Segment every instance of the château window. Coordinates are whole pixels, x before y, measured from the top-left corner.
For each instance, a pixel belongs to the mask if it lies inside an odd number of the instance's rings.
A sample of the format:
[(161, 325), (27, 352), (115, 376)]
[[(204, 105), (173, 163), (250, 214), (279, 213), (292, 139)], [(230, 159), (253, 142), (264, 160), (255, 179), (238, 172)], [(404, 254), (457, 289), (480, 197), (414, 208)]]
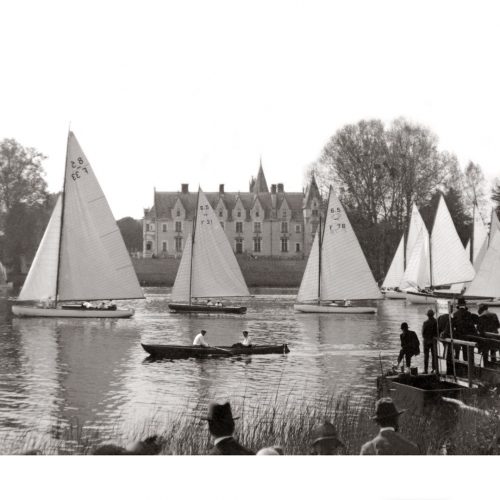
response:
[(288, 252), (288, 242), (289, 242), (288, 238), (282, 238), (281, 241), (281, 252)]
[(162, 225), (162, 232), (167, 232), (167, 224), (165, 223), (163, 224)]
[(151, 251), (152, 249), (152, 243), (151, 241), (147, 241), (146, 244), (146, 251)]
[(241, 218), (242, 212), (240, 211), (237, 212), (237, 217), (240, 218)]
[(281, 222), (281, 232), (283, 233), (287, 233), (288, 231), (288, 222)]
[(253, 239), (253, 251), (256, 253), (260, 253), (261, 251), (261, 243), (262, 239), (259, 237), (257, 237)]
[(296, 225), (295, 228), (295, 232), (297, 233), (301, 233), (301, 225)]
[(288, 211), (284, 210), (282, 212), (282, 217), (285, 218), (287, 217), (287, 212)]
[(318, 211), (317, 209), (313, 209), (312, 212), (312, 216), (318, 216)]
[(239, 233), (243, 232), (243, 223), (241, 222), (236, 222), (236, 232)]
[(260, 233), (261, 231), (261, 223), (259, 222), (254, 222), (254, 232), (256, 233)]
[(223, 210), (219, 210), (219, 217), (223, 217)]
[(176, 237), (175, 240), (175, 250), (177, 253), (182, 252), (182, 237)]
[(162, 250), (163, 252), (167, 252), (167, 241), (163, 241), (162, 244)]
[(177, 217), (180, 217), (181, 215), (180, 209), (177, 209), (176, 214)]
[(175, 224), (175, 231), (178, 232), (182, 232), (182, 222), (180, 221), (176, 221)]
[(256, 211), (255, 213), (255, 217), (257, 217), (257, 219), (260, 215), (259, 211)]
[(301, 243), (297, 243), (296, 242), (295, 247), (296, 252), (300, 252), (301, 251), (300, 244)]
[(238, 254), (242, 254), (243, 252), (243, 239), (241, 238), (237, 238), (235, 241), (235, 252)]
[(318, 224), (317, 222), (312, 222), (311, 226), (312, 228), (312, 234), (315, 234), (317, 232)]

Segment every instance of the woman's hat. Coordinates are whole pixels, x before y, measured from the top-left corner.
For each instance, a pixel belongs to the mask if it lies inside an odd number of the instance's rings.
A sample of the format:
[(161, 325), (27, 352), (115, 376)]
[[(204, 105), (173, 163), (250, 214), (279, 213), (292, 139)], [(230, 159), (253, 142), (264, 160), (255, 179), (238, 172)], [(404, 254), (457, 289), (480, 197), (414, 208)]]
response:
[(238, 419), (240, 417), (233, 417), (231, 409), (230, 403), (228, 402), (221, 404), (214, 402), (210, 402), (208, 408), (207, 417), (202, 417), (202, 421), (203, 420), (222, 423), (230, 423), (233, 421)]
[(373, 420), (377, 420), (387, 418), (398, 416), (405, 412), (407, 409), (399, 410), (397, 409), (392, 399), (388, 397), (385, 397), (380, 399), (376, 402), (375, 415), (371, 417)]

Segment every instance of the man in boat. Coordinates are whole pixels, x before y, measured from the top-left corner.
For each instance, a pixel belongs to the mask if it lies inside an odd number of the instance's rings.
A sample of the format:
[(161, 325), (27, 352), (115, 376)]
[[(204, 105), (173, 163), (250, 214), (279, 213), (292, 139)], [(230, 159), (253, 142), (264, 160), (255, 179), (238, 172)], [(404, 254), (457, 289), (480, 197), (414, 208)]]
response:
[(233, 345), (232, 347), (252, 347), (252, 344), (249, 338), (248, 330), (247, 332), (246, 330), (242, 332), (243, 336), (243, 340)]
[(399, 416), (407, 410), (398, 410), (391, 398), (385, 397), (380, 399), (376, 403), (375, 415), (372, 418), (380, 427), (378, 435), (373, 439), (362, 446), (360, 455), (415, 455), (419, 454), (419, 450), (417, 446), (408, 440), (399, 433)]
[(398, 358), (397, 367), (405, 357), (406, 367), (409, 369), (411, 366), (411, 359), (412, 357), (420, 354), (420, 342), (415, 332), (410, 330), (408, 325), (405, 321), (401, 325), (402, 334), (401, 332), (400, 336), (401, 344), (401, 349)]
[(436, 369), (437, 363), (437, 356), (435, 351), (435, 347), (434, 340), (438, 335), (438, 325), (437, 321), (434, 316), (434, 312), (431, 308), (427, 312), (428, 319), (423, 323), (422, 330), (423, 345), (424, 357), (424, 373), (428, 374), (429, 354), (430, 352), (432, 356), (432, 369), (433, 373)]
[[(480, 336), (485, 337), (487, 333), (498, 333), (500, 327), (500, 323), (497, 314), (489, 311), (487, 304), (480, 304), (478, 310), (478, 317), (477, 328)], [(496, 361), (496, 349), (489, 349), (489, 352), (491, 357), (491, 361)], [(483, 357), (487, 357), (488, 349), (484, 349), (482, 351)]]
[(219, 404), (215, 402), (210, 402), (208, 409), (208, 416), (203, 420), (207, 420), (210, 433), (214, 438), (214, 447), (207, 453), (211, 455), (254, 455), (254, 452), (246, 448), (237, 442), (233, 435), (235, 427), (235, 420), (240, 417), (233, 417), (232, 414), (230, 403)]
[(313, 429), (311, 437), (311, 455), (333, 455), (337, 454), (339, 448), (345, 446), (339, 438), (337, 431), (334, 425), (330, 422), (325, 420), (323, 424), (317, 426)]
[(193, 342), (193, 346), (204, 347), (209, 347), (209, 344), (205, 341), (204, 337), (207, 332), (205, 331), (207, 330), (202, 329), (199, 334), (197, 334)]
[(84, 301), (83, 303), (82, 301), (81, 307), (87, 309), (92, 309), (93, 307), (93, 306), (90, 302), (86, 301)]
[[(453, 315), (453, 336), (455, 340), (467, 340), (468, 336), (476, 334), (476, 330), (473, 317), (469, 310), (467, 308), (465, 298), (459, 297), (457, 305), (457, 310)], [(462, 350), (464, 362), (468, 360), (467, 350), (466, 346), (457, 345), (454, 347), (455, 353), (455, 358), (459, 359), (460, 350)]]

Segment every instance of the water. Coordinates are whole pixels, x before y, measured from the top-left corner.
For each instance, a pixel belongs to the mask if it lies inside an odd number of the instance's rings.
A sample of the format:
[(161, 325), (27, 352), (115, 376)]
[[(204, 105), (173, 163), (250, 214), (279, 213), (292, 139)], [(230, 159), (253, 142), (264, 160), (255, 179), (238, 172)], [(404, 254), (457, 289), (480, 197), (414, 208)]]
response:
[[(385, 370), (395, 363), (399, 350), (399, 324), (405, 320), (418, 334), (428, 306), (412, 306), (398, 300), (380, 301), (377, 316), (301, 314), (293, 312), (294, 295), (257, 295), (249, 301), (247, 314), (242, 316), (191, 316), (171, 314), (168, 310), (169, 288), (145, 288), (146, 300), (128, 303), (136, 309), (136, 315), (130, 320), (33, 319), (12, 317), (7, 299), (0, 297), (0, 451), (10, 449), (13, 441), (27, 435), (54, 436), (60, 428), (73, 422), (94, 427), (103, 434), (118, 429), (126, 436), (151, 421), (157, 421), (173, 412), (189, 412), (194, 416), (205, 413), (207, 399), (222, 398), (241, 401), (250, 406), (271, 400), (314, 402), (316, 398), (349, 390), (361, 397), (375, 395), (375, 380), (381, 371), (380, 356)], [(148, 362), (140, 343), (190, 344), (201, 328), (207, 329), (207, 341), (212, 345), (227, 345), (241, 340), (241, 330), (248, 330), (254, 343), (288, 343), (291, 351), (288, 355), (265, 355), (239, 358), (197, 359)], [(420, 355), (416, 364), (423, 363)]]

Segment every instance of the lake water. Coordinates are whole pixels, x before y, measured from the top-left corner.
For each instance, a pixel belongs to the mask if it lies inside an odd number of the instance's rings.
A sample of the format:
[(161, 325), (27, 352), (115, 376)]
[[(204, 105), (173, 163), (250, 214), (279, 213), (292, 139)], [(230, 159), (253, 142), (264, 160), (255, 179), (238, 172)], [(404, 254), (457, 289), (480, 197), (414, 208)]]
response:
[[(249, 301), (247, 314), (240, 316), (189, 316), (170, 313), (168, 309), (169, 288), (145, 288), (146, 300), (128, 303), (137, 310), (133, 319), (109, 320), (46, 319), (15, 318), (11, 315), (9, 301), (0, 297), (0, 453), (15, 449), (17, 441), (55, 436), (59, 429), (74, 422), (97, 429), (103, 436), (119, 429), (123, 436), (133, 435), (136, 430), (173, 412), (205, 413), (208, 399), (225, 398), (252, 406), (270, 400), (305, 401), (313, 403), (317, 398), (348, 391), (361, 397), (375, 395), (375, 381), (381, 370), (380, 359), (387, 370), (395, 361), (399, 351), (399, 325), (405, 320), (418, 334), (428, 306), (408, 306), (405, 301), (391, 300), (380, 301), (377, 315), (300, 314), (293, 311), (294, 295), (257, 295)], [(239, 358), (197, 359), (148, 362), (140, 343), (190, 344), (201, 328), (207, 329), (207, 341), (212, 345), (228, 345), (240, 340), (242, 330), (248, 330), (254, 343), (288, 343), (291, 351), (288, 355), (265, 355)], [(416, 364), (421, 367), (424, 358), (420, 355)]]

